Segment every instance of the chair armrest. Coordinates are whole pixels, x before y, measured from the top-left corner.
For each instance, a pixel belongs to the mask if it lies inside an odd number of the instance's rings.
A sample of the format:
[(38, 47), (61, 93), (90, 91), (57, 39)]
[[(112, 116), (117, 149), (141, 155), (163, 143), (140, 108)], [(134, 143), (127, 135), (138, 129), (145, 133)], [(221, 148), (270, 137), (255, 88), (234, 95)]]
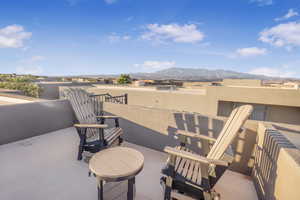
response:
[(207, 136), (198, 134), (186, 131), (181, 130), (177, 130), (175, 134), (182, 135), (187, 137), (191, 137), (199, 139), (203, 139), (215, 142), (216, 140), (217, 139)]
[(105, 116), (96, 116), (96, 118), (107, 119), (119, 119), (119, 116), (112, 116), (106, 115), (108, 116), (103, 115)]
[(96, 116), (97, 120), (100, 120), (100, 123), (103, 124), (104, 124), (105, 120), (108, 119), (113, 119), (115, 122), (115, 127), (119, 127), (119, 117), (117, 116), (112, 116), (106, 115), (108, 116)]
[(74, 127), (79, 128), (106, 128), (109, 126), (106, 124), (74, 124)]
[(217, 165), (228, 166), (228, 163), (224, 161), (220, 160), (215, 160), (209, 159), (205, 157), (198, 155), (185, 151), (170, 147), (168, 147), (168, 146), (164, 148), (164, 151), (172, 155), (180, 157), (194, 161), (199, 162), (205, 164), (213, 164)]

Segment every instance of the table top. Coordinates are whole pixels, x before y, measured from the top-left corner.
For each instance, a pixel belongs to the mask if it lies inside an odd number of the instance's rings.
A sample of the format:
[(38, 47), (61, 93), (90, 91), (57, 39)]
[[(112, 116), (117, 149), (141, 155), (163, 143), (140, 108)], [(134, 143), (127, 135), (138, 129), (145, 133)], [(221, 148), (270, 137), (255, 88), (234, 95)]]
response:
[(101, 151), (95, 154), (91, 159), (89, 163), (89, 167), (92, 173), (93, 173), (98, 177), (104, 179), (117, 179), (135, 176), (136, 174), (140, 172), (143, 167), (144, 161), (144, 156), (138, 151), (134, 149), (125, 147), (113, 147)]

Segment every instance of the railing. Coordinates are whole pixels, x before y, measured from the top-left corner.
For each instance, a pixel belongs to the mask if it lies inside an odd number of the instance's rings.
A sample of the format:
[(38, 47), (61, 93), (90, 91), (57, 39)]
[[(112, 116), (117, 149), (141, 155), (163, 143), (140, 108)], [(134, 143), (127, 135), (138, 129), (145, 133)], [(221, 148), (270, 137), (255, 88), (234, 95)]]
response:
[(109, 102), (119, 104), (127, 104), (128, 102), (128, 94), (126, 94), (118, 96), (113, 96), (108, 93), (104, 93), (106, 94), (101, 94), (93, 95), (95, 94), (90, 95), (92, 102), (94, 106), (95, 114), (101, 116), (99, 115), (103, 115), (103, 110), (101, 101), (102, 102)]
[(89, 96), (95, 100), (93, 101), (104, 102), (108, 102), (120, 104), (128, 104), (128, 94), (126, 94), (118, 96), (113, 96), (108, 93), (103, 94), (91, 95)]

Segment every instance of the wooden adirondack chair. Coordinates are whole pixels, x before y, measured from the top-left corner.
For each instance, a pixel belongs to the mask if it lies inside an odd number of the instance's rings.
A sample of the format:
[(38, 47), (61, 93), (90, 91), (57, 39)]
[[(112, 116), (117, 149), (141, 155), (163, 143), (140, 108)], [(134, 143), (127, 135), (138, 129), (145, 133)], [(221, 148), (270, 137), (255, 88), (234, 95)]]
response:
[[(96, 116), (92, 100), (87, 92), (82, 89), (76, 88), (66, 88), (61, 91), (61, 97), (69, 100), (71, 104), (77, 119), (79, 123), (73, 125), (76, 127), (80, 140), (79, 148), (78, 153), (78, 160), (81, 160), (83, 151), (88, 151), (94, 153), (99, 151), (112, 145), (117, 140), (119, 146), (123, 141), (121, 137), (123, 132), (119, 125), (118, 116)], [(115, 127), (110, 128), (104, 123), (106, 119), (111, 119), (115, 120)]]
[[(169, 156), (166, 167), (162, 170), (163, 176), (161, 180), (165, 185), (165, 193), (164, 200), (171, 200), (171, 193), (178, 196), (183, 196), (186, 194), (195, 199), (201, 199), (210, 200), (219, 199), (219, 194), (212, 190), (212, 189), (218, 180), (226, 170), (233, 159), (233, 156), (228, 155), (227, 152), (233, 140), (241, 130), (245, 122), (251, 114), (253, 109), (251, 105), (246, 105), (234, 109), (229, 117), (217, 139), (194, 133), (183, 131), (178, 131), (177, 133), (180, 137), (181, 141), (181, 145), (174, 148), (167, 147), (163, 150), (169, 154)], [(207, 140), (214, 143), (207, 156), (206, 157), (196, 154), (186, 147), (185, 143), (188, 137)], [(178, 192), (173, 192), (173, 190), (177, 190)]]

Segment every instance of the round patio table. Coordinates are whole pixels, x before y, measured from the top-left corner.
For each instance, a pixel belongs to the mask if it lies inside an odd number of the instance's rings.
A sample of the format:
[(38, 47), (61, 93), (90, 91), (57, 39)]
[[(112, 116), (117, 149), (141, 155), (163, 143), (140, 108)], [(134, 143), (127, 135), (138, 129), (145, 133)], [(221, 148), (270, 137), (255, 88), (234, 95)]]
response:
[(128, 184), (127, 199), (132, 200), (134, 199), (134, 192), (135, 176), (143, 169), (144, 161), (144, 156), (138, 151), (134, 149), (125, 147), (113, 147), (101, 151), (95, 154), (91, 159), (89, 163), (89, 168), (91, 172), (95, 174), (98, 180), (98, 200), (103, 200), (103, 182), (117, 182), (121, 181), (128, 180)]

